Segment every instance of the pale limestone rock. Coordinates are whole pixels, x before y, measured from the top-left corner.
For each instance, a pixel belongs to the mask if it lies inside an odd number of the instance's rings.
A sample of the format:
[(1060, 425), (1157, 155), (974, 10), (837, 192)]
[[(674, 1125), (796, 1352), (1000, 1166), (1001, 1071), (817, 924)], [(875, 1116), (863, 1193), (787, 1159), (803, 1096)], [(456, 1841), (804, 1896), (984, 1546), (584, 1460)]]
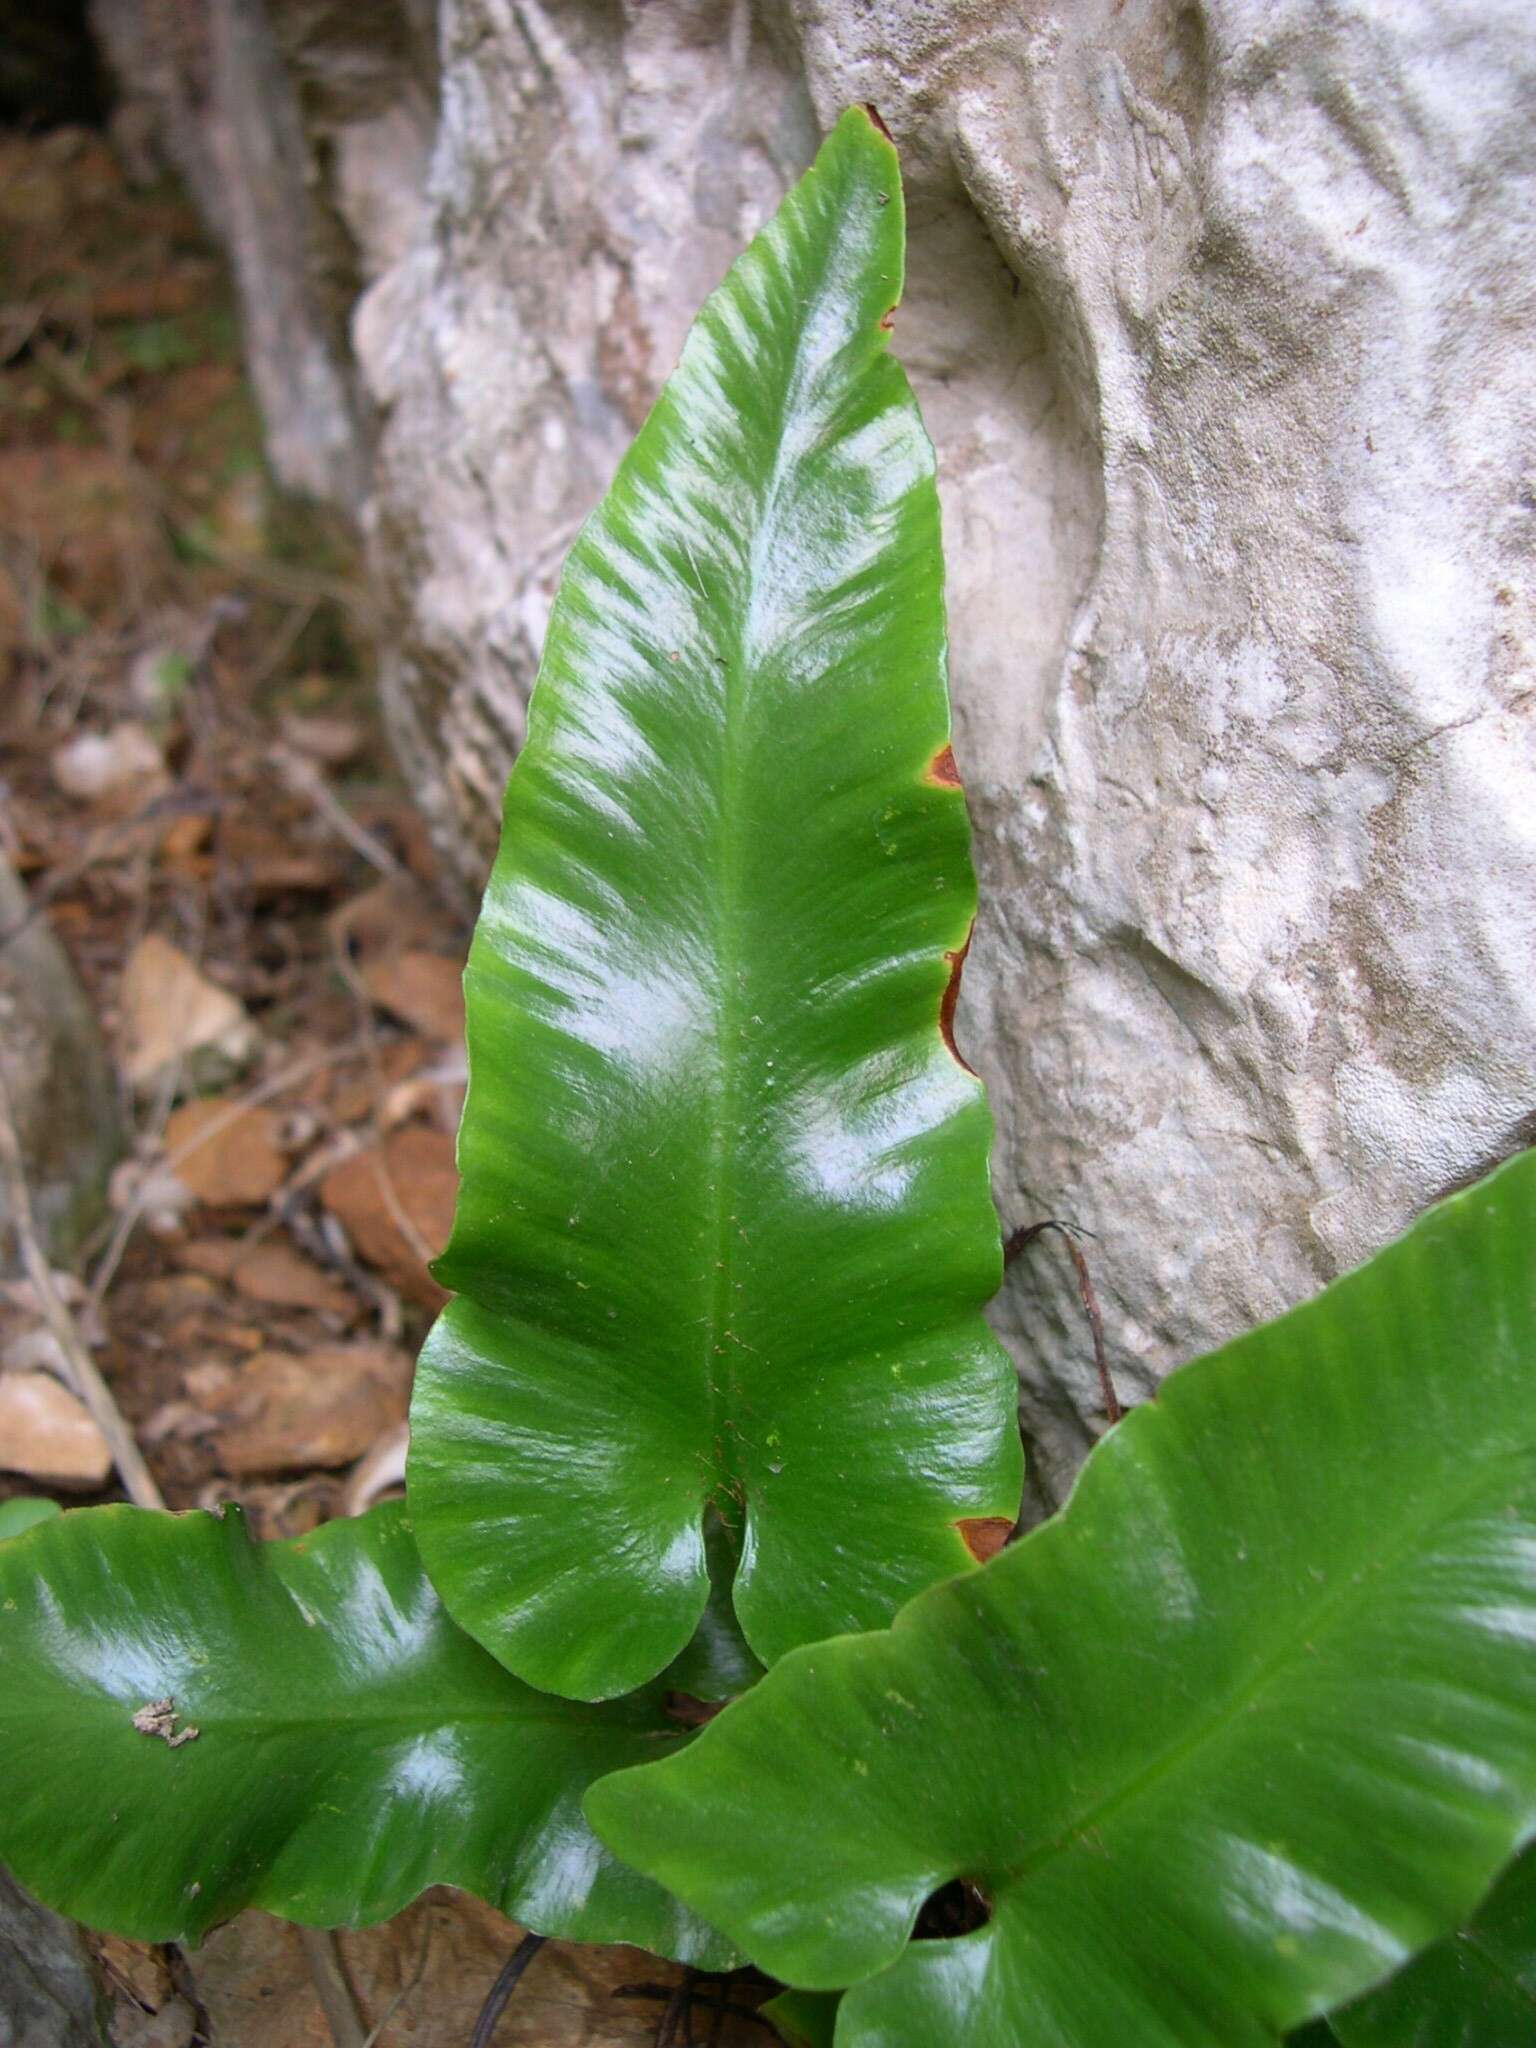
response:
[(91, 22), (125, 90), (113, 126), (131, 157), (157, 150), (171, 158), (230, 254), (243, 306), (247, 356), (266, 427), (269, 460), (283, 484), (357, 510), (368, 485), (371, 420), (345, 330), (357, 290), (403, 253), (421, 227), (434, 78), (432, 0), (203, 0), (90, 0)]
[[(1052, 1213), (1085, 1228), (1123, 1392), (1136, 1398), (1181, 1358), (1294, 1301), (1386, 1239), (1426, 1202), (1536, 1133), (1536, 684), (1532, 671), (1533, 192), (1528, 119), (1536, 88), (1536, 22), (1523, 0), (1204, 0), (974, 0), (659, 1), (623, 12), (585, 0), (440, 0), (438, 117), (417, 231), (357, 305), (352, 334), (380, 427), (369, 510), (377, 572), (398, 619), (385, 686), (393, 729), (424, 806), (472, 883), (482, 871), (561, 557), (666, 371), (696, 304), (846, 102), (874, 100), (903, 148), (912, 232), (907, 296), (895, 332), (939, 448), (949, 559), (958, 753), (971, 798), (985, 907), (971, 958), (961, 1029), (994, 1094), (999, 1204), (1010, 1224)], [(1070, 1273), (1045, 1245), (1010, 1279), (997, 1319), (1018, 1352), (1043, 1493), (1057, 1496), (1092, 1432), (1096, 1399)]]

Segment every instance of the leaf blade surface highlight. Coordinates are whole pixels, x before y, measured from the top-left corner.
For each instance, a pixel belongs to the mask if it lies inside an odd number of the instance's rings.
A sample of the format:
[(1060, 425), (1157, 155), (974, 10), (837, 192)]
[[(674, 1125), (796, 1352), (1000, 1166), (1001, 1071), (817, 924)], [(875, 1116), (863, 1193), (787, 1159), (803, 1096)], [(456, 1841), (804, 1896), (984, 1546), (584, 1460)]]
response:
[(409, 1492), (424, 1557), (455, 1618), (529, 1683), (582, 1698), (620, 1694), (658, 1673), (690, 1639), (706, 1602), (705, 1508), (734, 1521), (741, 1549), (733, 1603), (751, 1648), (766, 1664), (800, 1641), (885, 1620), (917, 1588), (970, 1566), (958, 1521), (1015, 1514), (1020, 1481), (1013, 1372), (980, 1313), (1002, 1273), (987, 1167), (991, 1125), (980, 1086), (948, 1042), (947, 1010), (976, 905), (965, 806), (949, 763), (942, 569), (932, 450), (885, 331), (903, 279), (903, 214), (895, 151), (868, 115), (855, 109), (698, 317), (676, 371), (572, 551), (562, 579), (466, 979), (471, 1084), (460, 1139), (461, 1197), (440, 1277), (458, 1293), (429, 1339), (415, 1383)]
[(0, 1547), (0, 1745), (11, 1762), (0, 1821), (0, 1853), (25, 1884), (57, 1909), (133, 1939), (190, 1941), (246, 1905), (310, 1925), (361, 1925), (390, 1916), (431, 1883), (455, 1883), (546, 1934), (630, 1942), (687, 1958), (730, 1958), (730, 1948), (648, 1881), (621, 1866), (592, 1838), (578, 1804), (585, 1785), (606, 1769), (661, 1753), (687, 1739), (664, 1715), (661, 1688), (600, 1708), (535, 1694), (451, 1623), (423, 1573), (403, 1510), (393, 1503), (290, 1542), (254, 1543), (238, 1510), (172, 1516), (123, 1506), (74, 1510)]

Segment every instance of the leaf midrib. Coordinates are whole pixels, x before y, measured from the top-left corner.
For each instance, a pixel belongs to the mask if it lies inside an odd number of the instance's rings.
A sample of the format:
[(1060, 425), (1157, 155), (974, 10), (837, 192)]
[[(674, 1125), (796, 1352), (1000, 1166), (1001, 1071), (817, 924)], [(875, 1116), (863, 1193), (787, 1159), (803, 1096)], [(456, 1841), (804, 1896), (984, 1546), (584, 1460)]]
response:
[[(1432, 1533), (1457, 1517), (1490, 1490), (1486, 1464), (1474, 1483), (1461, 1490), (1440, 1509), (1416, 1522), (1407, 1537), (1363, 1557), (1346, 1584), (1329, 1592), (1297, 1619), (1284, 1645), (1193, 1732), (1167, 1746), (1125, 1784), (1112, 1791), (1081, 1816), (1067, 1825), (1040, 1852), (1002, 1870), (1003, 1886), (1020, 1886), (1053, 1861), (1083, 1848), (1086, 1836), (1185, 1764), (1208, 1743), (1216, 1739), (1253, 1705), (1274, 1679), (1292, 1670), (1302, 1649), (1318, 1633), (1332, 1633), (1342, 1616), (1357, 1607), (1365, 1597), (1367, 1575), (1394, 1567), (1419, 1548)], [(1527, 1460), (1531, 1454), (1527, 1448), (1504, 1454), (1510, 1462)]]
[[(440, 1730), (472, 1723), (509, 1723), (524, 1727), (545, 1727), (572, 1734), (592, 1725), (603, 1726), (600, 1717), (543, 1713), (522, 1713), (510, 1708), (435, 1713), (427, 1709), (397, 1712), (350, 1713), (331, 1711), (309, 1715), (268, 1716), (210, 1711), (191, 1704), (176, 1708), (176, 1721), (198, 1727), (201, 1734), (216, 1729), (270, 1733), (310, 1733), (342, 1727), (403, 1727)], [(80, 1710), (78, 1721), (96, 1731), (104, 1718), (117, 1719), (120, 1712), (126, 1727), (135, 1708), (125, 1700), (98, 1700)], [(30, 1723), (58, 1729), (62, 1719), (56, 1705), (32, 1711), (9, 1709), (0, 1715), (0, 1727), (11, 1728)], [(611, 1732), (644, 1740), (672, 1738), (672, 1730), (619, 1725)], [(153, 1743), (159, 1739), (149, 1735), (141, 1739)]]
[[(730, 655), (723, 665), (719, 821), (716, 841), (718, 870), (716, 954), (722, 986), (717, 1015), (718, 1111), (710, 1163), (715, 1209), (713, 1221), (714, 1269), (710, 1316), (705, 1333), (705, 1379), (709, 1394), (711, 1444), (707, 1453), (720, 1491), (746, 1505), (737, 1422), (744, 1409), (732, 1321), (736, 1286), (736, 1169), (741, 1137), (737, 1124), (741, 1099), (742, 1025), (740, 933), (742, 929), (739, 792), (744, 774), (740, 730), (755, 676), (746, 659), (744, 628), (760, 578), (765, 542), (783, 486), (787, 464), (786, 431), (803, 388), (805, 347), (813, 323), (804, 319), (797, 325), (791, 367), (783, 382), (771, 473), (759, 498), (742, 599), (728, 614)], [(820, 246), (802, 305), (822, 297), (837, 238)], [(698, 571), (702, 626), (710, 606)], [(731, 1499), (716, 1503), (729, 1516)]]

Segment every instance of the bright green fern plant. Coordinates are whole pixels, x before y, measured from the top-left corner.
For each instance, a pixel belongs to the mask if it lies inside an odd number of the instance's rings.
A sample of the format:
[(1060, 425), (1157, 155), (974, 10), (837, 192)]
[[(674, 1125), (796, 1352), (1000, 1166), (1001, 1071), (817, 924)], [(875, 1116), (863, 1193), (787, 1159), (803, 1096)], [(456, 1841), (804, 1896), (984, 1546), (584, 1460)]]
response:
[(875, 118), (855, 109), (698, 317), (677, 370), (568, 559), (467, 972), (470, 1077), (444, 1310), (417, 1371), (407, 1500), (293, 1542), (255, 1543), (238, 1510), (170, 1516), (110, 1506), (35, 1521), (0, 1542), (0, 1853), (49, 1904), (134, 1938), (190, 1941), (247, 1904), (319, 1926), (376, 1921), (438, 1881), (466, 1887), (542, 1934), (636, 1944), (714, 1969), (747, 1957), (790, 1987), (769, 2011), (786, 2039), (856, 2048), (1257, 2048), (1306, 2025), (1308, 2043), (1511, 2045), (1536, 1973), (1531, 1858), (1480, 1899), (1536, 1827), (1536, 1157), (1517, 1159), (1310, 1304), (1181, 1372), (1099, 1445), (1063, 1514), (978, 1568), (1016, 1518), (1022, 1481), (1011, 1372), (981, 1313), (1002, 1277), (984, 1098), (949, 1029), (975, 903), (963, 799), (950, 751), (934, 457), (887, 337), (905, 256), (896, 152)]

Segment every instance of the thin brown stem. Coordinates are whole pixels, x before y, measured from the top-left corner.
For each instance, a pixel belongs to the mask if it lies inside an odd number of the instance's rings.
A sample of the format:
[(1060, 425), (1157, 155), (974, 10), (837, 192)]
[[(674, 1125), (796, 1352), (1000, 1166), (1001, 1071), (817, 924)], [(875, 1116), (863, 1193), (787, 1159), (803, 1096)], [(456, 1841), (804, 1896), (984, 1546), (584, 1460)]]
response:
[(1027, 1247), (1049, 1230), (1058, 1233), (1067, 1250), (1075, 1272), (1079, 1293), (1090, 1327), (1095, 1363), (1106, 1417), (1111, 1426), (1120, 1420), (1123, 1410), (1110, 1377), (1104, 1341), (1102, 1318), (1088, 1265), (1070, 1227), (1057, 1219), (1045, 1219), (1013, 1232), (1004, 1243), (1004, 1265), (1009, 1265)]
[(501, 2016), (517, 1985), (545, 1941), (545, 1937), (531, 1932), (525, 1934), (495, 1981), (478, 2017), (469, 2048), (489, 2048)]
[(692, 2041), (691, 2010), (693, 1990), (697, 1972), (688, 1967), (672, 1993), (663, 2012), (654, 2048), (674, 2048), (680, 2023), (687, 2023), (682, 2048), (689, 2048)]
[(425, 1974), (432, 1938), (432, 1922), (430, 1914), (424, 1917), (423, 1938), (414, 1969), (409, 1979), (400, 1985), (364, 2041), (363, 2048), (375, 2048), (400, 2008), (419, 1986)]

